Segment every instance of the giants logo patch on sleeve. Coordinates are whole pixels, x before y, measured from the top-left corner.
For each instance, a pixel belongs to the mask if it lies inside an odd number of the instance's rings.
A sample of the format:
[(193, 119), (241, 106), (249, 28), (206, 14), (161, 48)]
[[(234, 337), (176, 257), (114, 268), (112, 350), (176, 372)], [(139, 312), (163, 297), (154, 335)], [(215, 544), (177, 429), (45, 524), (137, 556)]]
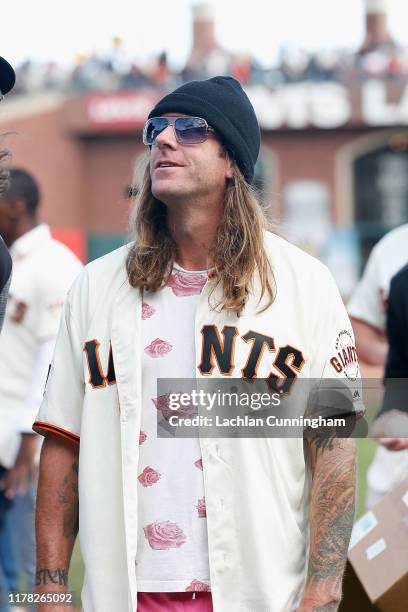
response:
[(352, 335), (346, 330), (344, 330), (339, 333), (335, 344), (336, 354), (330, 358), (330, 362), (336, 373), (340, 374), (342, 373), (349, 379), (353, 381), (358, 377), (359, 368), (356, 349), (353, 340)]

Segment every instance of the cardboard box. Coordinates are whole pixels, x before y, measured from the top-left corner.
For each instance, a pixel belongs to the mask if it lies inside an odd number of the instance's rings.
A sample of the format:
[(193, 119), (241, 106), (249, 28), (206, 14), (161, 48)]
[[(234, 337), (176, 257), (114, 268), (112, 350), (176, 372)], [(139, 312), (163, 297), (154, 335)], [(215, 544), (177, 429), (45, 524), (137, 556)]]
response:
[(383, 499), (357, 521), (353, 529), (348, 558), (357, 576), (364, 588), (371, 602), (382, 612), (408, 612), (408, 478), (389, 492)]

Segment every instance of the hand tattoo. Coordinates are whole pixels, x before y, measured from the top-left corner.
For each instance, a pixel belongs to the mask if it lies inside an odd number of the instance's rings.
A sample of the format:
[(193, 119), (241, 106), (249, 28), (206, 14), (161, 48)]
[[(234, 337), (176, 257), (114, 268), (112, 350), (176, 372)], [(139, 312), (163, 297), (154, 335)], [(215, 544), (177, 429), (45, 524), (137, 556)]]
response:
[(51, 584), (56, 584), (62, 586), (68, 586), (68, 570), (60, 568), (54, 569), (52, 570), (48, 568), (40, 568), (36, 573), (36, 586), (46, 585)]

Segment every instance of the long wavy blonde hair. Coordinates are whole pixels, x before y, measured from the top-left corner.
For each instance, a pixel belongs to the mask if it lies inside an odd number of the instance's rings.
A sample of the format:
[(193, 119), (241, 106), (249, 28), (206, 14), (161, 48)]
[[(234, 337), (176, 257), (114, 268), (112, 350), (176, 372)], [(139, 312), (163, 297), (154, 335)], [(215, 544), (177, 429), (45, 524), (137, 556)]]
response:
[[(263, 244), (264, 239), (263, 232), (269, 227), (265, 214), (253, 188), (246, 183), (236, 163), (233, 162), (234, 178), (227, 182), (224, 200), (224, 212), (214, 242), (209, 251), (210, 263), (212, 267), (211, 278), (216, 280), (215, 286), (222, 284), (224, 300), (215, 306), (240, 314), (245, 306), (254, 273), (258, 271), (262, 288), (260, 301), (266, 292), (268, 299), (263, 311), (272, 304), (275, 296), (275, 280)], [(135, 241), (128, 255), (126, 263), (127, 273), (131, 286), (144, 290), (156, 291), (164, 285), (177, 258), (177, 246), (166, 227), (167, 210), (165, 205), (152, 195), (149, 164), (145, 168), (141, 185), (135, 200), (135, 207), (131, 230)]]

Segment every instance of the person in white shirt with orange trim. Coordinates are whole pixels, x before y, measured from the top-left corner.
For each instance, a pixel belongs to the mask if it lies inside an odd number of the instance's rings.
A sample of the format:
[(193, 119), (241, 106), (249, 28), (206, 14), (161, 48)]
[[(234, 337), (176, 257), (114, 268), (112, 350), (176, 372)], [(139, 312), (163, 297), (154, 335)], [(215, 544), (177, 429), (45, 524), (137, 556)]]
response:
[[(157, 434), (158, 420), (166, 425), (172, 413), (167, 394), (156, 388), (159, 380), (227, 381), (265, 379), (288, 390), (294, 380), (332, 378), (341, 386), (359, 378), (351, 325), (332, 276), (321, 263), (270, 232), (261, 207), (251, 187), (261, 136), (254, 110), (240, 84), (229, 76), (187, 83), (163, 98), (150, 113), (142, 138), (151, 151), (136, 204), (135, 241), (89, 265), (74, 284), (67, 299), (45, 396), (33, 429), (46, 436), (42, 450), (37, 506), (37, 592), (66, 594), (70, 559), (79, 524), (85, 574), (82, 602), (83, 612), (176, 612), (242, 612), (271, 610), (275, 612), (337, 610), (341, 595), (341, 584), (354, 515), (355, 489), (355, 449), (353, 440), (336, 438), (325, 444), (302, 437), (199, 437), (167, 439)], [(360, 404), (356, 395), (349, 411)], [(177, 412), (189, 415), (187, 406)]]
[[(64, 298), (71, 284), (82, 268), (80, 261), (66, 246), (51, 237), (50, 228), (44, 224), (38, 224), (38, 208), (40, 196), (38, 186), (32, 175), (24, 169), (10, 168), (9, 187), (0, 197), (0, 232), (9, 248), (13, 261), (13, 273), (3, 330), (0, 336), (0, 363), (2, 374), (0, 381), (0, 412), (2, 425), (0, 429), (0, 464), (3, 473), (0, 484), (2, 498), (8, 501), (8, 511), (13, 516), (6, 519), (2, 529), (12, 526), (21, 568), (26, 575), (29, 592), (33, 591), (35, 568), (34, 527), (34, 502), (37, 476), (35, 457), (40, 440), (32, 431), (32, 422), (41, 402), (47, 373), (55, 343)], [(0, 538), (6, 537), (4, 532), (0, 529)]]
[[(406, 247), (408, 240), (408, 224), (404, 224), (389, 232), (375, 245), (370, 254), (363, 274), (347, 306), (354, 330), (358, 355), (360, 360), (370, 365), (385, 367), (388, 348), (386, 333), (386, 324), (387, 306), (391, 280), (408, 262), (408, 255)], [(395, 485), (408, 476), (408, 449), (396, 453), (380, 443), (367, 472), (367, 489), (365, 503), (367, 509), (371, 508)]]

